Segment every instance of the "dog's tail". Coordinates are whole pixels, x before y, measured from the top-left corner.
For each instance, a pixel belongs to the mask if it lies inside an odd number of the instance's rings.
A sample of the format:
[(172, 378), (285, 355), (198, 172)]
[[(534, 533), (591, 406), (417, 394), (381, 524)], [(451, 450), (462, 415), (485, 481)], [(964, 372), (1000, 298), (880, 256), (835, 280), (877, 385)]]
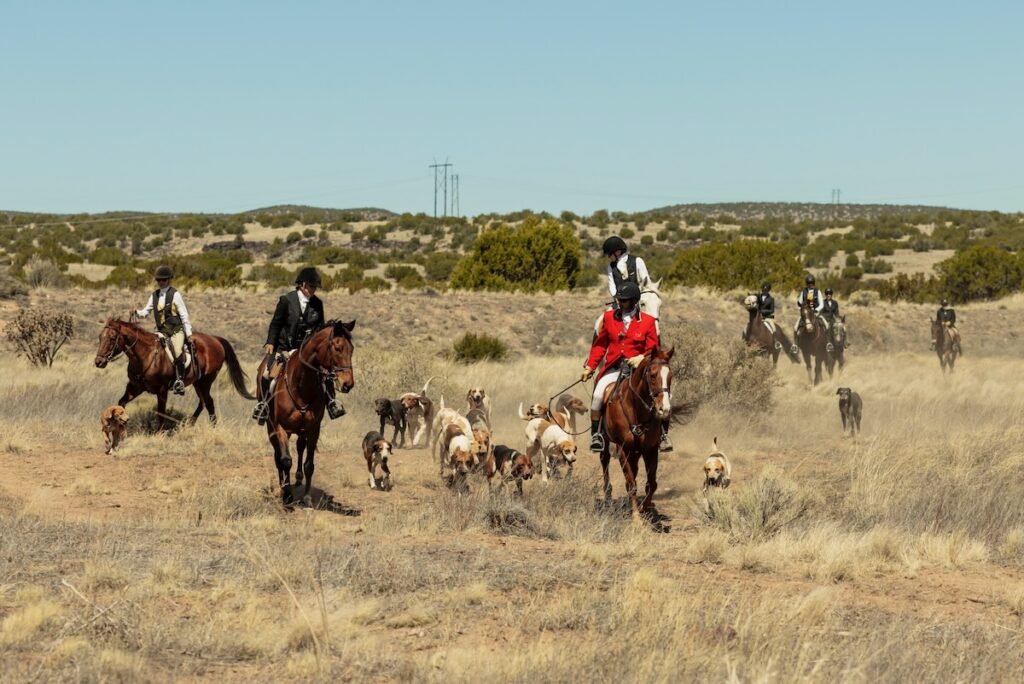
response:
[(426, 396), (427, 391), (430, 383), (436, 376), (431, 376), (426, 382), (421, 391), (420, 396)]
[(442, 395), (441, 394), (439, 408), (438, 414), (444, 411), (445, 409), (445, 405), (444, 396)]
[(523, 411), (523, 403), (521, 402), (519, 403), (518, 412), (518, 416), (523, 420), (529, 420), (529, 416), (525, 415)]
[(718, 453), (719, 451), (717, 441), (717, 436), (716, 436), (714, 437), (713, 438), (713, 453)]

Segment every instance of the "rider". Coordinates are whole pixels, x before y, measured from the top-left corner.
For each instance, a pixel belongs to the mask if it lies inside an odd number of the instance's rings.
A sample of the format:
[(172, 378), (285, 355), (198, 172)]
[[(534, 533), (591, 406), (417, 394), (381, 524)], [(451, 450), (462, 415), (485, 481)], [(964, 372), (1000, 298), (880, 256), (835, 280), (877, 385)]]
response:
[[(959, 333), (956, 327), (956, 314), (954, 309), (950, 307), (947, 299), (942, 298), (940, 307), (937, 312), (936, 319), (944, 325), (950, 328), (953, 335), (954, 344), (958, 353), (960, 353)], [(936, 340), (932, 340), (932, 348), (934, 349)]]
[(799, 336), (801, 323), (804, 323), (803, 316), (803, 307), (807, 302), (816, 312), (820, 313), (823, 307), (823, 299), (820, 291), (815, 285), (815, 277), (809, 274), (805, 279), (806, 287), (802, 289), (801, 293), (798, 297), (798, 305), (800, 309), (800, 316), (795, 326), (794, 331), (795, 335)]
[(153, 274), (158, 286), (143, 308), (134, 312), (138, 318), (146, 318), (150, 313), (155, 311), (156, 328), (166, 342), (175, 374), (175, 379), (171, 390), (178, 395), (184, 395), (184, 361), (182, 354), (186, 342), (192, 343), (192, 327), (188, 311), (180, 292), (170, 285), (173, 275), (172, 269), (166, 265), (160, 265)]
[(602, 249), (609, 262), (607, 273), (609, 291), (612, 296), (616, 296), (619, 286), (624, 282), (632, 282), (638, 286), (650, 280), (650, 276), (644, 260), (640, 257), (628, 254), (628, 246), (620, 236), (612, 236), (604, 241)]
[(260, 399), (253, 410), (252, 416), (260, 425), (264, 424), (269, 414), (269, 401), (284, 363), (309, 335), (320, 329), (325, 323), (323, 303), (315, 294), (321, 283), (320, 276), (314, 267), (304, 267), (297, 273), (294, 290), (280, 297), (270, 325), (265, 345), (266, 361), (264, 372), (260, 378)]
[(825, 299), (822, 304), (821, 315), (826, 321), (829, 332), (829, 344), (834, 345), (834, 327), (835, 321), (839, 316), (839, 307), (838, 302), (833, 299), (833, 289), (829, 287), (824, 290)]
[[(592, 348), (580, 379), (584, 382), (592, 377), (599, 363), (604, 359), (602, 373), (595, 385), (591, 409), (591, 451), (602, 452), (605, 446), (605, 441), (600, 429), (602, 401), (605, 389), (619, 378), (624, 364), (632, 368), (638, 367), (647, 354), (658, 347), (658, 335), (654, 319), (642, 313), (639, 308), (640, 288), (635, 282), (623, 282), (615, 293), (618, 309), (605, 311), (602, 326), (593, 343)], [(672, 447), (667, 432), (663, 429), (660, 449), (669, 451)]]
[[(771, 285), (769, 282), (763, 282), (761, 288), (761, 292), (756, 295), (756, 307), (765, 322), (772, 321), (768, 324), (774, 335), (774, 325), (775, 303), (774, 298), (770, 295)], [(751, 318), (744, 332), (744, 339), (748, 339), (752, 331), (751, 325), (755, 314), (751, 313)]]

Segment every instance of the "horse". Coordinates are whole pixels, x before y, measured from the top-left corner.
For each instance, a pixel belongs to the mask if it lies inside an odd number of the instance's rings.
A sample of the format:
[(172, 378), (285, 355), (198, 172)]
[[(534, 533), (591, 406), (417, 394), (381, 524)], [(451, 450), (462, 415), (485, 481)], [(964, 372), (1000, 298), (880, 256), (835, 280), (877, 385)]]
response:
[[(122, 407), (145, 392), (155, 394), (157, 398), (158, 430), (163, 432), (165, 424), (167, 393), (175, 379), (174, 368), (157, 334), (145, 331), (136, 324), (110, 317), (101, 332), (94, 366), (102, 369), (122, 352), (126, 355), (128, 380), (124, 393), (117, 403)], [(194, 385), (200, 402), (188, 422), (194, 423), (205, 407), (212, 424), (216, 422), (215, 404), (210, 390), (222, 367), (226, 362), (233, 387), (240, 396), (251, 400), (256, 398), (247, 391), (248, 379), (240, 365), (232, 345), (223, 338), (200, 333), (193, 333), (195, 354), (182, 379), (185, 385)]]
[[(311, 484), (315, 466), (314, 462), (323, 416), (331, 390), (339, 386), (343, 393), (348, 393), (354, 386), (352, 359), (353, 345), (351, 333), (356, 323), (352, 322), (329, 321), (318, 331), (308, 337), (288, 359), (270, 398), (270, 408), (267, 424), (268, 438), (273, 448), (283, 502), (286, 506), (292, 503), (290, 476), (292, 460), (289, 442), (291, 435), (297, 435), (297, 461), (295, 479), (296, 487), (301, 486), (305, 477), (305, 488), (302, 500), (305, 506), (311, 506)], [(263, 374), (266, 358), (259, 367), (259, 377)]]
[[(660, 316), (660, 310), (663, 302), (659, 289), (661, 280), (653, 281), (648, 278), (644, 282), (640, 283), (641, 294), (639, 302), (639, 307), (642, 312), (654, 318), (656, 329), (660, 338), (660, 328), (659, 324)], [(600, 331), (603, 321), (603, 312), (596, 320), (594, 326), (594, 332), (595, 338)]]
[[(657, 348), (643, 359), (638, 367), (614, 385), (603, 411), (603, 420), (608, 442), (600, 455), (606, 500), (612, 498), (608, 470), (611, 457), (611, 445), (615, 446), (624, 475), (634, 521), (639, 521), (641, 512), (649, 511), (657, 485), (657, 473), (662, 422), (670, 418), (673, 413), (670, 399), (672, 372), (669, 364), (675, 349), (670, 347), (667, 351)], [(636, 478), (641, 457), (643, 459), (647, 478), (645, 498), (638, 506)]]
[(941, 368), (944, 374), (947, 369), (952, 373), (959, 351), (952, 329), (937, 319), (931, 319), (931, 335), (940, 364)]
[[(829, 341), (829, 334), (825, 323), (807, 301), (803, 306), (801, 324), (803, 328), (797, 336), (795, 341), (803, 357), (807, 371), (809, 381), (816, 385), (822, 381), (822, 363), (825, 365), (830, 378), (833, 374), (835, 359), (828, 350)], [(815, 361), (814, 374), (811, 373), (811, 359), (813, 355)]]
[(771, 330), (766, 323), (757, 305), (757, 295), (749, 295), (744, 300), (744, 304), (748, 310), (750, 316), (747, 329), (745, 331), (744, 338), (748, 345), (757, 347), (764, 353), (772, 355), (773, 367), (777, 367), (777, 363), (781, 352), (785, 353), (792, 363), (799, 363), (799, 355), (792, 349), (792, 345), (781, 326), (776, 325), (773, 321)]
[(834, 349), (832, 354), (838, 365), (839, 371), (841, 372), (845, 364), (846, 331), (845, 324), (845, 315), (840, 315), (832, 320), (832, 337), (834, 341)]

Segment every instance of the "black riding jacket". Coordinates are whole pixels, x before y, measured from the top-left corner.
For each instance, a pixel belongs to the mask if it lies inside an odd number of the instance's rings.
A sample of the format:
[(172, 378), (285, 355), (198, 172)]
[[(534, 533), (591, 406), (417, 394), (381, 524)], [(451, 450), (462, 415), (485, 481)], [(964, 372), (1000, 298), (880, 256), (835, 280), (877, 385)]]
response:
[(937, 320), (944, 322), (948, 321), (952, 325), (956, 325), (956, 314), (953, 308), (949, 307), (940, 307), (936, 315)]
[(266, 344), (274, 345), (275, 351), (289, 351), (298, 348), (307, 335), (319, 330), (324, 324), (325, 319), (322, 301), (315, 295), (309, 299), (304, 314), (301, 309), (297, 289), (280, 297), (269, 328)]
[(823, 306), (820, 313), (824, 316), (834, 318), (839, 316), (839, 308), (837, 300), (825, 298), (823, 302)]
[(767, 293), (762, 293), (757, 295), (757, 306), (763, 319), (773, 319), (775, 311), (775, 302), (773, 297)]

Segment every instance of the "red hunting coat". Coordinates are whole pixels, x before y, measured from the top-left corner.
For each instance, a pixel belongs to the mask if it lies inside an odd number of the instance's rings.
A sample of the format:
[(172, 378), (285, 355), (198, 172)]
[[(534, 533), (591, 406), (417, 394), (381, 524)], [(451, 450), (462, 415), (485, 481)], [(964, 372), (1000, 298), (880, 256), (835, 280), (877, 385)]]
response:
[(601, 330), (595, 339), (586, 366), (590, 369), (596, 369), (603, 356), (605, 360), (601, 375), (616, 367), (621, 359), (648, 353), (658, 347), (658, 334), (656, 326), (656, 319), (639, 311), (626, 331), (618, 311), (610, 310), (605, 312)]

